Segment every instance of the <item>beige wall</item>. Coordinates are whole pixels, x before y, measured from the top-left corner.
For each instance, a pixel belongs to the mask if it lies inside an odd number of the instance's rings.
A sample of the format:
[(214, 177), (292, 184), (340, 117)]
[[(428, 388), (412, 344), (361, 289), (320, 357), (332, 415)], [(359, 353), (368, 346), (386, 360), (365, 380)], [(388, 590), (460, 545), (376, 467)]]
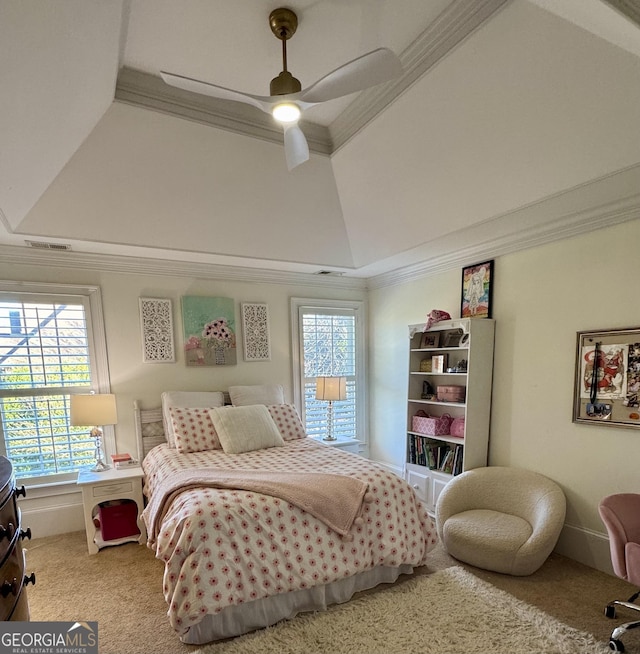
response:
[[(26, 265), (0, 264), (0, 279), (100, 285), (102, 290), (112, 391), (117, 395), (119, 417), (117, 440), (120, 449), (135, 451), (132, 404), (137, 398), (144, 407), (157, 406), (162, 390), (224, 388), (235, 383), (279, 382), (285, 386), (287, 397), (292, 398), (289, 301), (292, 296), (344, 299), (369, 299), (369, 321), (370, 456), (401, 472), (403, 463), (408, 353), (407, 324), (423, 322), (431, 308), (441, 308), (458, 317), (460, 298), (460, 270), (454, 270), (397, 285), (366, 291), (286, 284), (212, 280), (173, 276), (130, 274)], [(640, 326), (633, 282), (640, 274), (639, 246), (640, 222), (636, 221), (495, 259), (494, 316), (497, 322), (490, 452), (490, 464), (522, 466), (545, 474), (560, 483), (568, 498), (567, 522), (558, 550), (601, 569), (608, 569), (608, 545), (597, 511), (598, 501), (614, 491), (639, 491), (637, 462), (640, 458), (640, 433), (634, 430), (571, 423), (576, 331)], [(240, 349), (237, 366), (205, 369), (186, 368), (181, 351), (180, 297), (188, 294), (233, 297), (236, 302), (236, 321), (240, 321), (240, 302), (265, 302), (269, 305), (272, 361), (245, 363)], [(146, 364), (142, 362), (138, 297), (160, 297), (173, 299), (177, 360), (176, 364)], [(43, 504), (32, 514), (31, 525), (41, 534), (82, 527), (79, 495), (58, 500), (58, 521), (49, 521), (47, 510), (53, 505)], [(60, 520), (63, 505), (69, 520)]]
[[(8, 265), (0, 263), (0, 279), (65, 283), (95, 284), (101, 288), (106, 332), (111, 387), (117, 398), (119, 421), (115, 431), (119, 451), (135, 452), (133, 401), (139, 400), (143, 408), (158, 407), (163, 390), (187, 390), (226, 389), (229, 385), (274, 382), (284, 384), (286, 399), (293, 400), (290, 325), (290, 298), (294, 296), (339, 299), (364, 299), (365, 290), (337, 290), (330, 287), (197, 279), (188, 277), (139, 275), (35, 266)], [(205, 368), (186, 368), (181, 348), (182, 334), (180, 299), (182, 295), (196, 295), (230, 297), (236, 301), (236, 326), (239, 345), (237, 365)], [(173, 302), (174, 334), (178, 362), (171, 364), (143, 364), (138, 302), (139, 297), (170, 298)], [(243, 360), (240, 302), (266, 302), (269, 308), (271, 344), (271, 361), (247, 362)]]
[[(603, 537), (604, 529), (596, 510), (600, 498), (619, 491), (639, 492), (640, 431), (572, 423), (572, 412), (576, 331), (640, 326), (640, 316), (635, 288), (640, 272), (640, 219), (618, 226), (495, 259), (494, 314), (496, 321), (496, 340), (489, 464), (519, 466), (537, 471), (557, 480), (567, 495), (568, 509), (561, 547), (578, 559), (602, 568), (596, 558), (608, 557)], [(460, 270), (454, 270), (423, 279), (370, 291), (371, 457), (401, 467), (404, 454), (405, 403), (407, 364), (407, 324), (422, 322), (432, 308), (445, 309), (454, 317), (460, 316)]]

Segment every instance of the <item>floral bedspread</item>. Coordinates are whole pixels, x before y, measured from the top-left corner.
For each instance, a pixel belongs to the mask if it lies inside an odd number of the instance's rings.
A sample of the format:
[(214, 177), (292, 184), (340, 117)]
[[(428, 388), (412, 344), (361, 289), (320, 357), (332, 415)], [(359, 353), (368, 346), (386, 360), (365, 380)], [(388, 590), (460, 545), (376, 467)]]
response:
[(277, 498), (249, 491), (207, 488), (191, 489), (178, 495), (167, 512), (153, 548), (157, 558), (165, 562), (163, 589), (171, 625), (181, 636), (208, 614), (215, 614), (227, 607), (282, 593), (329, 583), (378, 566), (422, 565), (437, 539), (435, 525), (409, 486), (395, 474), (362, 457), (304, 438), (286, 442), (285, 446), (232, 455), (216, 450), (182, 454), (165, 444), (154, 448), (144, 460), (145, 492), (148, 496), (176, 471), (191, 467), (214, 466), (232, 470), (244, 469), (274, 471), (327, 472), (349, 475), (367, 482), (375, 500), (363, 506), (363, 524), (353, 525), (350, 533), (343, 537), (303, 510)]

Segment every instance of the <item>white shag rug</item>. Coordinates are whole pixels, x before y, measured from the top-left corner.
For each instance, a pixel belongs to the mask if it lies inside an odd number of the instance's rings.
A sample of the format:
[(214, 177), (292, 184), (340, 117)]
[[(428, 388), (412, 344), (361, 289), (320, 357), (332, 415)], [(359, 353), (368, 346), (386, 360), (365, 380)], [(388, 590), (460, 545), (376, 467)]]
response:
[(323, 612), (302, 614), (269, 628), (230, 640), (203, 646), (191, 654), (482, 654), (604, 654), (609, 652), (607, 643), (598, 642), (593, 636), (576, 630), (469, 573), (461, 567), (453, 567), (425, 576), (421, 576), (361, 597)]

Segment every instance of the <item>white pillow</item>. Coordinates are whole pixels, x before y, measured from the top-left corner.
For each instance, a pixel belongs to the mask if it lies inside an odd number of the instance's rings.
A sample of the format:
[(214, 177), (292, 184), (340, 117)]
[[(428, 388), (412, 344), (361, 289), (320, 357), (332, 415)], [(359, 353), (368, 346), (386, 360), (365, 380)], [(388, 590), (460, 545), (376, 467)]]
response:
[(236, 406), (258, 405), (259, 404), (268, 405), (281, 404), (285, 403), (283, 386), (279, 384), (265, 384), (261, 385), (230, 386), (228, 390), (232, 404)]
[(161, 394), (163, 422), (166, 438), (169, 446), (175, 447), (175, 439), (170, 411), (170, 407), (179, 408), (208, 408), (224, 406), (224, 394), (221, 392), (199, 392), (177, 391), (166, 391)]
[(223, 449), (225, 453), (234, 454), (273, 447), (279, 447), (284, 445), (284, 441), (266, 406), (262, 405), (252, 405), (250, 406), (213, 408), (208, 411)]

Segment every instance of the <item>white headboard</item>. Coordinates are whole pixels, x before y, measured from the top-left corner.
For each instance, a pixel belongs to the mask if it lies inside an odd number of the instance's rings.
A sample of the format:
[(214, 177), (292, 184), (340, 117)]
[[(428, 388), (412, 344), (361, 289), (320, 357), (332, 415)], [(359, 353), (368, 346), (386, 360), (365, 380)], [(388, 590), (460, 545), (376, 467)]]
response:
[(134, 401), (134, 414), (138, 455), (140, 463), (151, 449), (156, 446), (166, 442), (162, 414), (162, 408), (158, 407), (151, 409), (141, 409), (138, 401)]
[[(161, 406), (150, 409), (142, 409), (137, 399), (134, 403), (134, 418), (136, 434), (137, 451), (138, 459), (140, 463), (153, 447), (167, 442), (165, 433)], [(231, 402), (228, 391), (223, 391), (225, 405), (230, 405)]]

